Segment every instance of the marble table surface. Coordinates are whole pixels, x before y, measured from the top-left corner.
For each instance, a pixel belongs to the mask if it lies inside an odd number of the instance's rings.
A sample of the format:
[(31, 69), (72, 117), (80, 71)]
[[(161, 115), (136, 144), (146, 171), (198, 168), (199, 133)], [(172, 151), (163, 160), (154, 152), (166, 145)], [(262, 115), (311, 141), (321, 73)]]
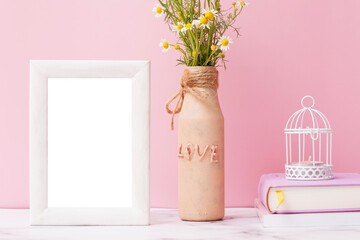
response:
[(256, 215), (255, 209), (249, 208), (231, 208), (226, 210), (226, 216), (224, 220), (215, 222), (185, 222), (180, 220), (177, 216), (177, 210), (163, 209), (151, 209), (151, 226), (29, 226), (29, 210), (10, 210), (4, 209), (0, 210), (0, 240), (21, 239), (44, 240), (48, 239), (97, 240), (110, 240), (114, 239), (118, 240), (127, 239), (125, 240), (160, 239), (168, 240), (181, 239), (201, 239), (205, 240), (218, 239), (224, 240), (229, 239), (244, 239), (248, 240), (255, 239), (302, 239), (315, 240), (322, 239), (326, 240), (337, 239), (347, 240), (354, 239), (360, 239), (360, 227), (302, 228), (263, 228)]

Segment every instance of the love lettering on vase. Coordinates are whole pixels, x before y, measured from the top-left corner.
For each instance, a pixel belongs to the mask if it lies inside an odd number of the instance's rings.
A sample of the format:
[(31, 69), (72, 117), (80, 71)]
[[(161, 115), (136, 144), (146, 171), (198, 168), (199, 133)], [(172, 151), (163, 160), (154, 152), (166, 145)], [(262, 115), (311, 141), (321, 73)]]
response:
[(193, 160), (194, 154), (197, 154), (199, 160), (202, 160), (208, 151), (210, 151), (210, 162), (213, 163), (217, 163), (218, 161), (217, 156), (218, 150), (218, 146), (216, 145), (206, 145), (202, 152), (200, 151), (200, 147), (197, 143), (194, 148), (194, 145), (190, 143), (189, 143), (184, 150), (186, 151), (183, 154), (183, 147), (182, 143), (179, 147), (178, 156), (178, 158), (184, 158), (191, 162), (192, 158)]

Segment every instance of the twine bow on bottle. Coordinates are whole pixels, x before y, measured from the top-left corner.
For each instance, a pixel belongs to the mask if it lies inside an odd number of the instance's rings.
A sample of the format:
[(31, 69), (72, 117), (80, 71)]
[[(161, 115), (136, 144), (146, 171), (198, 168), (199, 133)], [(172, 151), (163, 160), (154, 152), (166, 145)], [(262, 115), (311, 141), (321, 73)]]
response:
[[(183, 105), (184, 101), (185, 93), (189, 93), (201, 99), (205, 99), (209, 97), (210, 94), (216, 95), (216, 90), (218, 87), (218, 72), (216, 68), (208, 66), (204, 67), (199, 66), (197, 67), (187, 67), (184, 71), (181, 81), (181, 85), (179, 91), (171, 98), (170, 98), (166, 104), (166, 111), (172, 115), (171, 120), (171, 130), (174, 130), (174, 119), (175, 115), (181, 112)], [(178, 99), (177, 104), (173, 110), (170, 109), (169, 106), (177, 97)], [(212, 91), (209, 94), (209, 89)]]

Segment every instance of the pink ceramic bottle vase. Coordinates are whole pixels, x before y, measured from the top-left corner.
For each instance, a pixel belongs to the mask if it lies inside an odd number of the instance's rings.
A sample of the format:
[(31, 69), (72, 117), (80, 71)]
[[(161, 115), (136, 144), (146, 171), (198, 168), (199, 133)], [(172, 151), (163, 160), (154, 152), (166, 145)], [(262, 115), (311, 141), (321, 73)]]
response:
[(180, 112), (178, 127), (178, 187), (179, 215), (182, 220), (195, 221), (206, 221), (219, 220), (224, 217), (224, 120), (217, 96), (218, 80), (218, 72), (215, 67), (186, 67), (182, 78), (181, 89), (178, 94), (181, 98), (172, 114)]

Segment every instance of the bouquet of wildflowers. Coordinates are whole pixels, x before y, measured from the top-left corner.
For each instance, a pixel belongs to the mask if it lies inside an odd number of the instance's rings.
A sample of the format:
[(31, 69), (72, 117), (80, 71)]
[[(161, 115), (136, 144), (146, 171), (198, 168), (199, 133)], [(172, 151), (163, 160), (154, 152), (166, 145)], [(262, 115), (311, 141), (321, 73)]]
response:
[(180, 64), (184, 64), (188, 66), (217, 66), (220, 59), (225, 68), (225, 51), (229, 50), (232, 39), (228, 36), (224, 35), (228, 29), (233, 29), (239, 37), (238, 28), (233, 26), (237, 18), (241, 13), (243, 9), (247, 4), (243, 1), (238, 2), (234, 2), (227, 9), (223, 10), (219, 0), (157, 0), (160, 2), (154, 5), (153, 11), (156, 17), (160, 17), (164, 16), (164, 20), (169, 26), (172, 31), (176, 32), (177, 40), (175, 43), (169, 43), (166, 39), (162, 39), (160, 45), (163, 52), (167, 52), (171, 48), (181, 52), (181, 57), (177, 60)]

